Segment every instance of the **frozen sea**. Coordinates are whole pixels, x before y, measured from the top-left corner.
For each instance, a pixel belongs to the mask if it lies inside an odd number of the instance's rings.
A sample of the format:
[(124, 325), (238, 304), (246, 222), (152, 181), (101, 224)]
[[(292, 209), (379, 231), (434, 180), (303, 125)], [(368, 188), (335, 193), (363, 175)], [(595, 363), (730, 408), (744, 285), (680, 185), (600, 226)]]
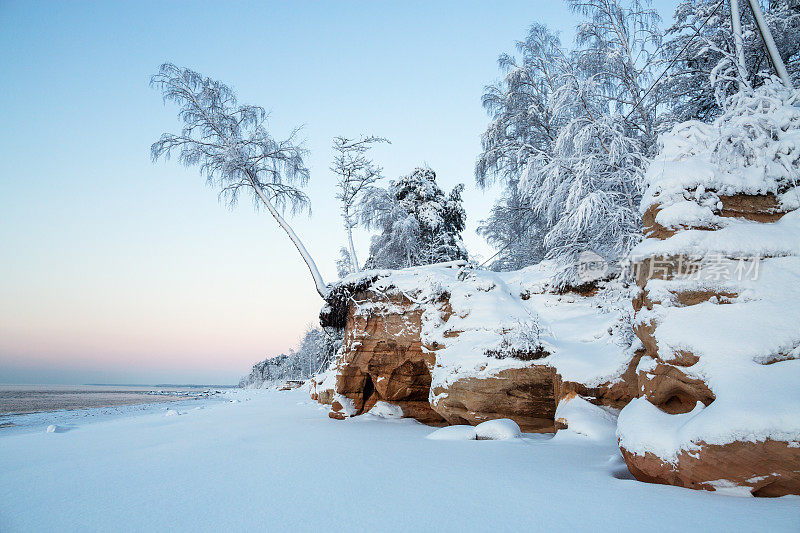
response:
[(186, 386), (80, 385), (32, 385), (0, 384), (0, 435), (33, 429), (57, 423), (69, 425), (74, 423), (92, 421), (160, 410), (165, 408), (156, 404), (193, 401), (213, 398), (222, 394), (223, 389), (217, 388)]

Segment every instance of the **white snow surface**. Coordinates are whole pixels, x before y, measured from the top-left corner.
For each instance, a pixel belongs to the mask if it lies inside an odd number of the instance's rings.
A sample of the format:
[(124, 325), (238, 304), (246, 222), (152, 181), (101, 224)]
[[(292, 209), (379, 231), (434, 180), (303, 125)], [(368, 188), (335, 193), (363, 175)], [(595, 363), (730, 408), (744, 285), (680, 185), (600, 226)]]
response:
[[(171, 418), (161, 411), (79, 425), (67, 432), (0, 433), (0, 530), (5, 532), (46, 531), (220, 531), (351, 531), (355, 529), (390, 531), (584, 530), (643, 531), (655, 527), (660, 531), (685, 531), (686, 523), (701, 531), (796, 531), (800, 518), (800, 498), (755, 499), (638, 482), (627, 475), (615, 441), (585, 439), (566, 431), (554, 438), (532, 434), (506, 441), (456, 441), (426, 439), (432, 429), (410, 419), (392, 420), (364, 416), (335, 422), (302, 391), (240, 390), (226, 393), (238, 403), (216, 402)], [(672, 510), (676, 519), (659, 517), (662, 510)]]
[(454, 425), (440, 428), (427, 435), (426, 438), (433, 440), (476, 440), (477, 438), (476, 430), (474, 426), (466, 425)]
[(400, 406), (383, 401), (378, 401), (367, 413), (371, 415), (383, 418), (403, 418), (403, 411)]

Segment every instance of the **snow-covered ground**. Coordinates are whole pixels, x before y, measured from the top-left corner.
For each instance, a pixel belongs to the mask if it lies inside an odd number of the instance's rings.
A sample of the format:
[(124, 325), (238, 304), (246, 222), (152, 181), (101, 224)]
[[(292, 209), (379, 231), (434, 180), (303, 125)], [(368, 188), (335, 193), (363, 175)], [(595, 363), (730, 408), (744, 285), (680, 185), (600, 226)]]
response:
[(303, 391), (239, 390), (227, 393), (232, 401), (173, 404), (142, 414), (85, 424), (75, 423), (66, 431), (0, 433), (0, 531), (171, 530), (282, 530), (339, 531), (365, 529), (384, 531), (434, 530), (439, 531), (494, 530), (685, 531), (797, 531), (800, 521), (800, 497), (754, 499), (637, 482), (628, 475), (611, 432), (589, 431), (595, 440), (567, 430), (552, 438), (534, 434), (504, 441), (427, 439), (434, 429), (408, 419), (385, 419), (369, 415), (336, 422)]

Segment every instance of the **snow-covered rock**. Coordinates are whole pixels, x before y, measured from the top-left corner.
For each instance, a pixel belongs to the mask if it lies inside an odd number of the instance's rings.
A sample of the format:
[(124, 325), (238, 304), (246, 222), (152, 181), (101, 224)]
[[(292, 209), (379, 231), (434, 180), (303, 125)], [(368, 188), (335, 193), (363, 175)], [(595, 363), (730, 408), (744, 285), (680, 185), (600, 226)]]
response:
[(572, 394), (560, 400), (556, 413), (557, 422), (561, 425), (564, 430), (593, 440), (606, 442), (615, 440), (617, 420), (616, 413), (612, 412), (610, 408), (605, 408), (594, 405), (577, 395)]
[(403, 418), (404, 414), (402, 408), (398, 405), (393, 404), (383, 401), (377, 401), (373, 407), (367, 412), (372, 415), (383, 418)]
[(336, 385), (336, 367), (334, 363), (324, 371), (310, 378), (307, 385), (311, 398), (324, 405), (329, 405), (332, 403)]
[(475, 432), (478, 440), (507, 440), (517, 438), (521, 436), (521, 431), (519, 426), (512, 419), (497, 419), (484, 422), (475, 426)]
[(800, 438), (800, 213), (788, 198), (799, 193), (796, 180), (800, 177), (800, 92), (768, 84), (749, 95), (739, 95), (730, 102), (731, 109), (712, 125), (681, 124), (662, 140), (662, 151), (648, 174), (650, 184), (643, 207), (647, 237), (632, 253), (638, 267), (636, 280), (641, 289), (633, 304), (636, 310), (634, 329), (648, 352), (637, 367), (640, 396), (623, 409), (618, 420), (619, 442), (630, 470), (638, 479), (710, 490), (738, 485), (757, 495), (800, 494), (800, 450), (790, 446)]
[[(608, 289), (597, 294), (555, 293), (552, 282), (556, 268), (547, 262), (515, 272), (501, 273), (473, 269), (460, 262), (390, 271), (370, 271), (346, 278), (331, 292), (336, 296), (323, 311), (323, 325), (345, 328), (341, 355), (336, 363), (336, 392), (351, 399), (355, 415), (368, 411), (379, 400), (402, 406), (404, 415), (431, 424), (477, 424), (490, 419), (511, 418), (527, 432), (555, 432), (555, 409), (562, 394), (573, 391), (593, 398), (596, 402), (620, 407), (636, 395), (635, 384), (630, 382), (637, 344), (632, 344), (625, 309), (631, 302), (619, 299), (624, 290)], [(341, 419), (345, 413), (335, 407), (330, 416)]]

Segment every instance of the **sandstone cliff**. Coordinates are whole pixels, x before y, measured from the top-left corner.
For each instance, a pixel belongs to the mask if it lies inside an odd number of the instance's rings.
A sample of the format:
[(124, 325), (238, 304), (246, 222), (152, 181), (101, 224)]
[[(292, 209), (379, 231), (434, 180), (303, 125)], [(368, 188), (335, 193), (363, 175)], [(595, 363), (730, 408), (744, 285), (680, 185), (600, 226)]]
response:
[(345, 280), (338, 291), (347, 308), (338, 310), (336, 300), (324, 310), (322, 318), (346, 327), (342, 351), (336, 363), (336, 386), (332, 401), (331, 417), (342, 418), (367, 412), (379, 402), (388, 402), (401, 408), (403, 415), (432, 425), (475, 424), (498, 418), (512, 418), (526, 432), (556, 432), (556, 408), (563, 395), (579, 393), (595, 403), (619, 408), (636, 395), (632, 360), (637, 358), (624, 312), (595, 295), (556, 294), (549, 288), (554, 269), (548, 262), (517, 272), (504, 274), (470, 269), (460, 262), (394, 271), (373, 271)]
[(800, 94), (769, 83), (752, 93), (736, 95), (729, 104), (735, 108), (710, 125), (693, 122), (681, 124), (662, 139), (662, 151), (647, 173), (648, 188), (642, 204), (645, 238), (631, 255), (631, 269), (611, 281), (569, 292), (552, 290), (553, 266), (546, 262), (512, 273), (478, 271), (458, 262), (394, 271), (370, 271), (346, 279), (334, 289), (321, 317), (323, 326), (345, 329), (343, 346), (329, 372), (312, 383), (312, 395), (331, 406), (330, 417), (341, 419), (366, 413), (411, 417), (431, 425), (478, 424), (491, 419), (511, 418), (526, 432), (554, 432), (567, 427), (581, 435), (608, 439), (615, 432), (629, 472), (642, 481), (763, 496), (800, 494), (800, 155)]
[[(636, 310), (635, 331), (647, 350), (637, 369), (640, 396), (621, 411), (618, 426), (619, 442), (630, 471), (640, 480), (711, 490), (733, 488), (761, 496), (800, 494), (800, 271), (800, 192), (796, 187), (800, 157), (800, 109), (781, 100), (789, 91), (763, 91), (758, 103), (709, 125), (683, 123), (662, 139), (662, 152), (648, 173), (649, 188), (643, 206), (646, 238), (633, 253), (640, 292), (634, 300)], [(748, 142), (738, 146), (733, 140), (741, 135), (745, 131)]]

